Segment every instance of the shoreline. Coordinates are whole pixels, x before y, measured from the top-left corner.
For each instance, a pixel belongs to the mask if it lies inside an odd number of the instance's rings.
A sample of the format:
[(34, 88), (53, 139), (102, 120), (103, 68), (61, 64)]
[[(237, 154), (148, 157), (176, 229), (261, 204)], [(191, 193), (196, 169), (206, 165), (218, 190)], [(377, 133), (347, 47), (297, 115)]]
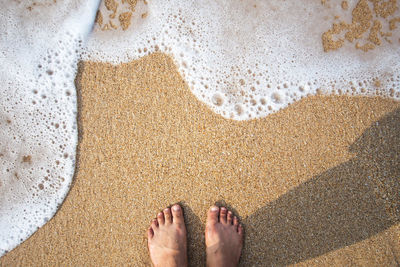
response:
[[(260, 262), (270, 262), (276, 265), (300, 263), (305, 264), (369, 264), (390, 265), (400, 257), (400, 220), (390, 209), (399, 205), (399, 198), (393, 194), (399, 187), (399, 182), (392, 178), (399, 173), (393, 164), (400, 156), (399, 143), (400, 101), (378, 97), (322, 96), (308, 97), (262, 119), (239, 121), (224, 119), (195, 98), (177, 71), (172, 59), (164, 54), (154, 54), (132, 62), (118, 65), (88, 62), (81, 63), (77, 77), (79, 137), (76, 174), (70, 191), (61, 207), (49, 222), (18, 247), (1, 258), (0, 264), (51, 265), (59, 263), (75, 265), (89, 262), (94, 265), (127, 264), (133, 262), (144, 265), (149, 264), (144, 230), (157, 211), (175, 202), (183, 203), (188, 228), (189, 256), (195, 266), (204, 262), (203, 230), (206, 209), (217, 200), (233, 207), (247, 229), (242, 264), (256, 264)], [(374, 178), (366, 186), (362, 178), (367, 174)], [(373, 214), (380, 214), (383, 220), (376, 219)], [(330, 210), (336, 203), (340, 204), (336, 210)], [(315, 238), (306, 233), (319, 233)], [(384, 172), (391, 174), (389, 178), (384, 176)], [(340, 232), (343, 227), (350, 232)], [(356, 223), (364, 228), (355, 228)], [(384, 193), (389, 200), (383, 199)]]

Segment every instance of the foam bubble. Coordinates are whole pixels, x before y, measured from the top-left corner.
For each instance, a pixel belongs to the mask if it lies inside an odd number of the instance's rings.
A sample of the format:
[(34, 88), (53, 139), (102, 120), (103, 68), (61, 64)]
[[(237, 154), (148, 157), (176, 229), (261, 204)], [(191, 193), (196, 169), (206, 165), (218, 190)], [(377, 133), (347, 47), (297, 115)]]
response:
[(223, 105), (224, 101), (223, 97), (218, 93), (215, 93), (212, 98), (212, 101), (214, 105), (219, 106)]

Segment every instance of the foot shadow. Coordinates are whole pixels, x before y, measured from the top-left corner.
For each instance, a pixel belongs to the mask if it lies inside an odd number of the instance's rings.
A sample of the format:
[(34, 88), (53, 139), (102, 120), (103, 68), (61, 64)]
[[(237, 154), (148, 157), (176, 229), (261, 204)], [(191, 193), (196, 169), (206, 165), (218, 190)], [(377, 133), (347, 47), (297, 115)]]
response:
[(241, 265), (246, 266), (279, 266), (297, 263), (352, 244), (368, 238), (386, 229), (400, 221), (400, 108), (385, 116), (364, 132), (360, 138), (350, 146), (350, 151), (356, 153), (356, 157), (316, 176), (271, 202), (244, 220), (246, 235), (246, 245), (243, 252)]

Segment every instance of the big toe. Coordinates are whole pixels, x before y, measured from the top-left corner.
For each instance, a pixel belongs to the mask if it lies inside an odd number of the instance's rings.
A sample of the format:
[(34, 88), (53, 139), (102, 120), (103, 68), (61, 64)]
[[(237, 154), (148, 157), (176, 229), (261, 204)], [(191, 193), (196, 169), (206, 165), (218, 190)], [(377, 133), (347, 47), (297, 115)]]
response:
[(180, 224), (184, 224), (184, 219), (182, 209), (179, 204), (174, 204), (171, 209), (172, 211), (173, 223)]
[(215, 206), (212, 206), (209, 210), (207, 216), (207, 224), (208, 226), (212, 226), (218, 223), (219, 207)]

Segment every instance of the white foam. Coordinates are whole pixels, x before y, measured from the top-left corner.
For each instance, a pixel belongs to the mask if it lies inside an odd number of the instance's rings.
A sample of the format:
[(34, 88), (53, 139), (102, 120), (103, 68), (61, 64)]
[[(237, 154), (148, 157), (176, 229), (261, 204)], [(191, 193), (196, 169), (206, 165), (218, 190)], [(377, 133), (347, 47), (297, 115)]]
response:
[[(322, 33), (330, 29), (337, 15), (347, 22), (351, 23), (351, 12), (358, 1), (349, 1), (349, 10), (343, 11), (339, 2), (322, 5), (320, 1), (210, 1), (189, 1), (169, 0), (167, 1), (149, 1), (147, 5), (143, 2), (138, 3), (138, 11), (133, 14), (134, 21), (128, 30), (101, 31), (98, 24), (88, 43), (85, 59), (108, 61), (116, 64), (138, 58), (158, 50), (172, 55), (182, 75), (188, 83), (193, 93), (218, 113), (226, 117), (239, 120), (266, 116), (309, 94), (316, 94), (318, 89), (324, 93), (340, 93), (338, 89), (361, 95), (376, 95), (376, 89), (372, 78), (380, 76), (382, 85), (379, 89), (379, 93), (388, 96), (391, 86), (395, 91), (392, 97), (399, 99), (399, 80), (398, 76), (400, 63), (399, 29), (392, 36), (393, 44), (386, 43), (367, 53), (355, 49), (354, 44), (346, 43), (344, 47), (337, 51), (324, 53), (321, 38)], [(350, 86), (348, 80), (354, 80), (356, 86)], [(121, 12), (125, 7), (121, 4), (117, 11)], [(101, 10), (104, 14), (108, 12), (104, 6)], [(147, 15), (143, 20), (141, 16), (144, 11)], [(360, 81), (366, 81), (366, 84), (358, 85)], [(398, 9), (395, 15), (400, 15)]]
[(76, 92), (74, 84), (77, 62), (82, 41), (90, 31), (97, 5), (97, 1), (89, 1), (82, 3), (75, 1), (61, 1), (63, 3), (22, 1), (22, 2), (2, 0), (0, 4), (2, 8), (0, 14), (0, 49), (1, 53), (0, 87), (0, 256), (12, 249), (28, 237), (52, 217), (68, 192), (74, 172), (75, 157), (77, 141), (76, 106)]

